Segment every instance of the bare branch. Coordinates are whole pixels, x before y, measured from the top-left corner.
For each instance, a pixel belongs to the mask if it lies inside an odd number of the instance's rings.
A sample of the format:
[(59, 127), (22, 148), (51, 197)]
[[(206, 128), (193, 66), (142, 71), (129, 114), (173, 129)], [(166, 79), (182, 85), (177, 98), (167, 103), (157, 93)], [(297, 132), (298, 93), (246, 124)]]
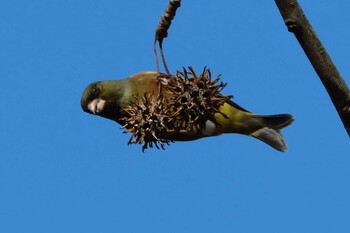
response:
[(308, 20), (304, 14), (297, 0), (274, 0), (282, 16), (289, 31), (293, 33), (296, 37), (315, 70), (327, 91), (338, 113), (349, 136), (350, 136), (350, 91), (331, 59)]

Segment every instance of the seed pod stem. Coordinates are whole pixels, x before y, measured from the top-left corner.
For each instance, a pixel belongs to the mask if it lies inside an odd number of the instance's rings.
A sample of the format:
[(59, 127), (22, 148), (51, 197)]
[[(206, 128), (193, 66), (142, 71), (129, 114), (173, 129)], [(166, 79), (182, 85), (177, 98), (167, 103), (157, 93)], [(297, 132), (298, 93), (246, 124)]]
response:
[(181, 0), (170, 0), (168, 5), (160, 20), (156, 30), (155, 36), (154, 47), (154, 51), (156, 62), (157, 71), (160, 72), (159, 62), (157, 52), (156, 46), (158, 41), (159, 45), (160, 53), (161, 54), (163, 65), (165, 69), (167, 74), (170, 74), (170, 72), (166, 63), (166, 62), (163, 50), (162, 45), (164, 38), (166, 38), (168, 34), (168, 30), (170, 27), (171, 23), (175, 16), (177, 8), (179, 8), (181, 4)]

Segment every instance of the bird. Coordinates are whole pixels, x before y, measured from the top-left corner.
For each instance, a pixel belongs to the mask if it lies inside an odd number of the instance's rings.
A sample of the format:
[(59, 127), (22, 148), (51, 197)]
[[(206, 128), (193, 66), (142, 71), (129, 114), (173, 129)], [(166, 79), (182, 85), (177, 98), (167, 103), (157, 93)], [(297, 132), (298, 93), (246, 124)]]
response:
[[(279, 130), (290, 125), (295, 120), (291, 114), (261, 115), (257, 115), (241, 107), (230, 99), (227, 99), (219, 108), (220, 113), (215, 113), (214, 117), (216, 122), (210, 120), (206, 120), (204, 128), (202, 132), (198, 133), (195, 129), (184, 132), (172, 133), (168, 139), (174, 141), (188, 141), (195, 140), (206, 137), (217, 136), (223, 134), (235, 133), (249, 136), (260, 140), (277, 150), (283, 152), (287, 150), (287, 145), (283, 136)], [(125, 123), (123, 120), (125, 116), (125, 111), (123, 111), (133, 100), (137, 96), (143, 96), (147, 93), (151, 95), (158, 95), (160, 91), (156, 81), (157, 76), (160, 72), (151, 71), (147, 71), (134, 74), (124, 79), (100, 81), (94, 82), (88, 85), (83, 92), (81, 99), (81, 106), (84, 112), (102, 117), (113, 121), (123, 126)]]

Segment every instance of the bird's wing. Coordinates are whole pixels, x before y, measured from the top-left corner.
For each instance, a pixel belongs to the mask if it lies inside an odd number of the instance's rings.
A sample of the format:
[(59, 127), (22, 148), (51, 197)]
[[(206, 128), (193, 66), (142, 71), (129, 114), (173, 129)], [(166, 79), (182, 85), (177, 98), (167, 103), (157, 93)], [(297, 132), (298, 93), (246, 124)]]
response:
[(249, 113), (251, 112), (243, 108), (234, 102), (230, 100), (228, 100), (225, 102), (232, 106), (240, 110), (245, 112), (249, 112)]

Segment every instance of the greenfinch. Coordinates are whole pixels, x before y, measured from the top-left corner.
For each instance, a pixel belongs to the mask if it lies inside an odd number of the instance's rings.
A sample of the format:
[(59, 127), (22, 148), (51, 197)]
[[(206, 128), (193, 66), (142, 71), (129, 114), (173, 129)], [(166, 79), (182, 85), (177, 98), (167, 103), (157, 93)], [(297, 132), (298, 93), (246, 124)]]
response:
[[(220, 113), (215, 113), (215, 123), (211, 120), (205, 119), (204, 129), (199, 134), (195, 129), (171, 134), (168, 139), (175, 141), (187, 141), (194, 140), (205, 137), (216, 136), (221, 134), (234, 133), (242, 134), (256, 138), (266, 143), (277, 150), (283, 152), (288, 148), (280, 130), (293, 122), (293, 116), (289, 114), (267, 115), (256, 115), (244, 109), (229, 99), (221, 105), (219, 109)], [(112, 120), (124, 126), (125, 113), (124, 109), (134, 100), (135, 96), (143, 96), (147, 93), (153, 95), (158, 95), (160, 91), (159, 87), (156, 82), (157, 72), (142, 72), (120, 80), (100, 81), (92, 83), (85, 88), (81, 100), (81, 107), (85, 112)]]

